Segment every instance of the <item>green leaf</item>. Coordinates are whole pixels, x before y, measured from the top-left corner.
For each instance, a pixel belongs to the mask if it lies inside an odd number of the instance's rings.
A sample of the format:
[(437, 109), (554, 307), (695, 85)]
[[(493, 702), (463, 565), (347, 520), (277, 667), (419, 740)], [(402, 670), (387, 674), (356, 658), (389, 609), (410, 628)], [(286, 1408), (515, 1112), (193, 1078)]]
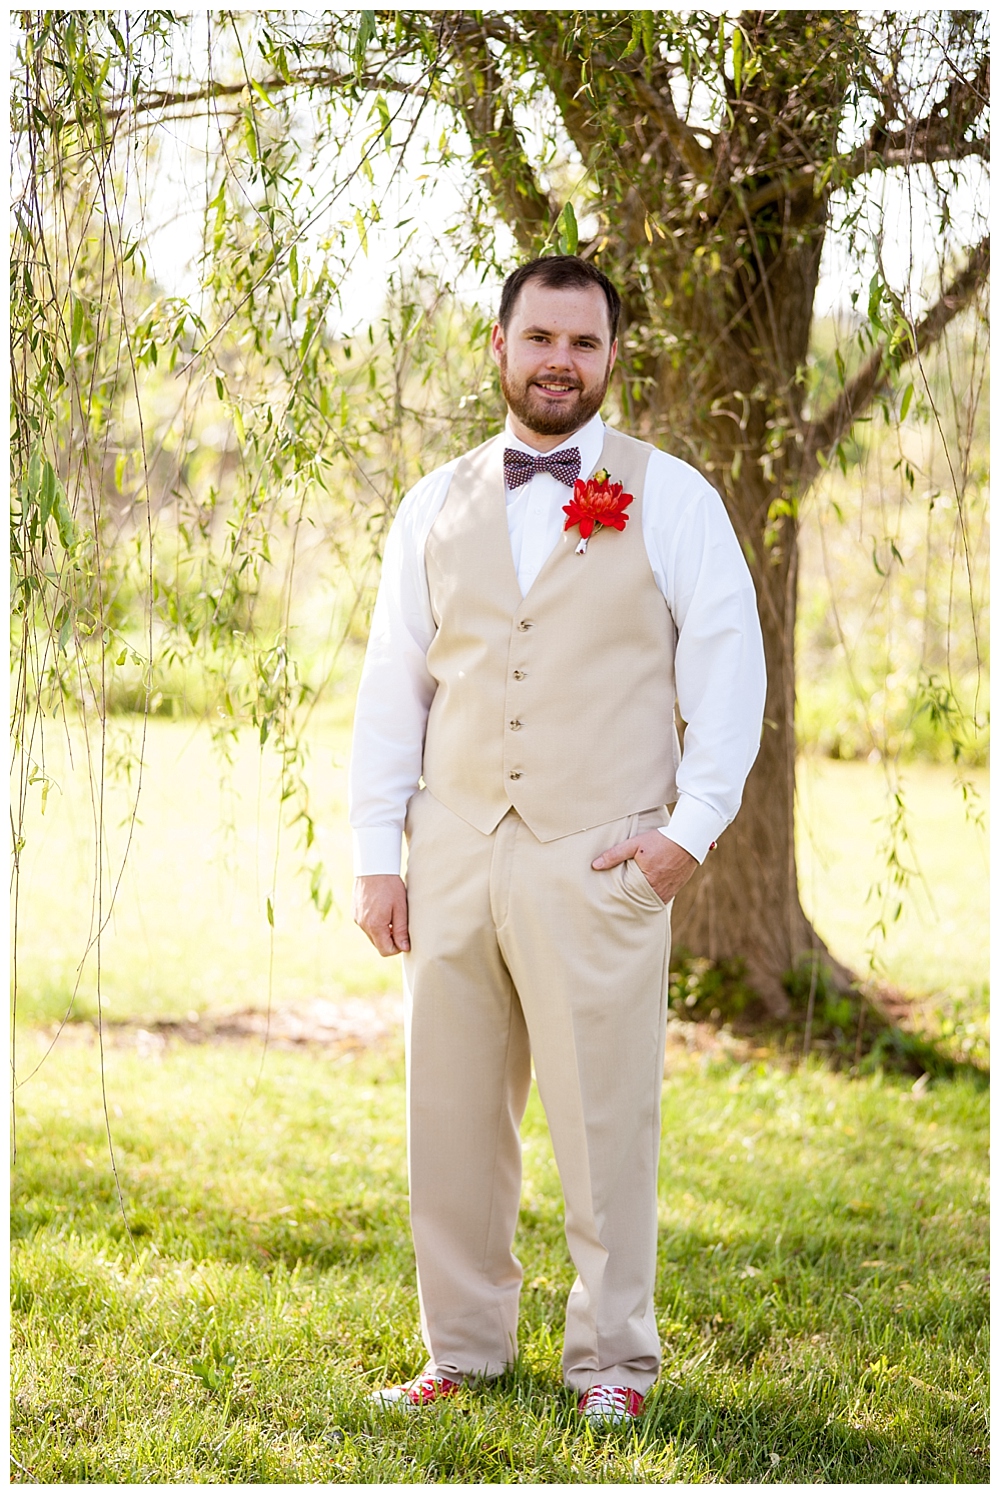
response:
[(62, 484), (57, 480), (53, 508), (60, 541), (64, 549), (70, 550), (76, 541), (76, 532), (74, 520), (67, 502), (65, 490)]
[(268, 897), (266, 901), (267, 918), (268, 922), (272, 929), (274, 928), (274, 913), (271, 899)]
[(841, 387), (844, 387), (846, 383), (846, 370), (844, 360), (839, 348), (834, 349), (834, 355), (838, 376), (838, 380)]
[(354, 48), (354, 61), (356, 75), (360, 78), (364, 66), (367, 49), (369, 44), (376, 34), (376, 22), (375, 11), (363, 9)]
[(43, 466), (39, 498), (40, 518), (43, 528), (53, 511), (58, 483), (52, 464), (46, 459)]
[(914, 394), (914, 386), (911, 381), (904, 392), (900, 410), (900, 421), (905, 420)]
[(82, 333), (84, 318), (84, 311), (82, 299), (73, 296), (73, 307), (70, 338), (70, 348), (71, 354), (75, 353)]
[(741, 90), (743, 50), (743, 37), (738, 25), (734, 30), (732, 42), (732, 58), (734, 90), (738, 97)]
[(360, 210), (356, 208), (355, 211), (354, 221), (358, 231), (361, 248), (367, 258), (367, 227)]
[(304, 363), (306, 357), (310, 347), (316, 327), (314, 320), (308, 317), (298, 348), (297, 355), (300, 364)]
[(37, 446), (32, 450), (28, 465), (27, 478), (27, 489), (29, 498), (36, 499), (41, 485), (42, 466), (40, 448)]
[(561, 216), (563, 228), (563, 238), (566, 248), (566, 253), (573, 255), (577, 254), (579, 238), (578, 225), (574, 209), (571, 202), (567, 200), (563, 208)]

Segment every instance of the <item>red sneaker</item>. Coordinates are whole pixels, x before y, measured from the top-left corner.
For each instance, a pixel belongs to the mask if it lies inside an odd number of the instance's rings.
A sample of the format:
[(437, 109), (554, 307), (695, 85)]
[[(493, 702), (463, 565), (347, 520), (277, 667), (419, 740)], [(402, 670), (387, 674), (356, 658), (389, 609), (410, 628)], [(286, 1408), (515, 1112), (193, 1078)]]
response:
[(586, 1391), (578, 1403), (578, 1410), (591, 1425), (597, 1427), (622, 1424), (639, 1416), (644, 1405), (644, 1397), (632, 1388), (614, 1385), (599, 1384)]
[(410, 1381), (400, 1385), (382, 1388), (372, 1392), (371, 1399), (383, 1408), (396, 1407), (407, 1410), (423, 1407), (454, 1393), (460, 1388), (460, 1383), (426, 1371)]

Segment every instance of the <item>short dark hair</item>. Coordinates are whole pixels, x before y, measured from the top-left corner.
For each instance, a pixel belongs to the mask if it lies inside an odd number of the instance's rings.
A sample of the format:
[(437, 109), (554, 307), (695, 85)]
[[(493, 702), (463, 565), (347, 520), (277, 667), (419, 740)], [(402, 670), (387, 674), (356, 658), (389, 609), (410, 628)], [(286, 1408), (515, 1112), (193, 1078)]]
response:
[(604, 273), (588, 261), (572, 255), (552, 255), (535, 259), (522, 265), (508, 276), (503, 285), (498, 316), (499, 325), (506, 331), (518, 297), (523, 287), (529, 280), (536, 279), (549, 288), (586, 288), (597, 285), (602, 291), (606, 300), (612, 342), (616, 339), (621, 313), (621, 298), (615, 287)]

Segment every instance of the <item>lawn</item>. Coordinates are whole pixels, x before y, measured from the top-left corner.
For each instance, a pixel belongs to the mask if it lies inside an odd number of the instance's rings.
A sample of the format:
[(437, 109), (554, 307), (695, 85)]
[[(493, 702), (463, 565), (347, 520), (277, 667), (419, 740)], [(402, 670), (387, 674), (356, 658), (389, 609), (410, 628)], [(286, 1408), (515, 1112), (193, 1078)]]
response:
[[(664, 1370), (639, 1429), (596, 1436), (580, 1426), (559, 1380), (560, 1322), (572, 1275), (562, 1237), (558, 1186), (542, 1115), (534, 1099), (525, 1125), (526, 1179), (517, 1250), (525, 1268), (521, 1353), (516, 1373), (418, 1417), (373, 1412), (366, 1399), (372, 1386), (422, 1366), (406, 1211), (402, 1069), (397, 1048), (352, 1057), (271, 1051), (262, 1069), (254, 1046), (107, 1046), (105, 1072), (118, 1173), (133, 1239), (126, 1237), (107, 1154), (96, 1043), (79, 1034), (59, 1044), (22, 1093), (13, 1224), (13, 1446), (16, 1476), (51, 1482), (986, 1482), (986, 1113), (981, 1092), (964, 1080), (917, 1089), (895, 1077), (850, 1081), (817, 1067), (795, 1072), (674, 1057), (665, 1083), (658, 1300)], [(22, 1043), (22, 1063), (44, 1051), (37, 1034)]]
[[(928, 1082), (881, 1073), (852, 1078), (815, 1065), (788, 1069), (761, 1050), (751, 1061), (671, 1044), (665, 1081), (657, 1302), (664, 1368), (640, 1426), (598, 1436), (580, 1425), (559, 1379), (560, 1322), (572, 1273), (562, 1235), (559, 1187), (537, 1096), (525, 1122), (525, 1187), (517, 1250), (525, 1268), (520, 1359), (515, 1372), (418, 1417), (374, 1412), (369, 1389), (422, 1366), (406, 1206), (403, 1074), (398, 1033), (363, 1052), (244, 1042), (182, 1043), (116, 1021), (322, 999), (334, 1005), (394, 989), (398, 968), (371, 955), (344, 912), (349, 882), (343, 803), (344, 719), (329, 718), (314, 735), (320, 849), (338, 904), (326, 923), (317, 919), (287, 830), (275, 878), (271, 783), (252, 750), (238, 752), (230, 787), (222, 790), (204, 730), (157, 723), (151, 734), (139, 823), (103, 948), (104, 1060), (91, 1023), (71, 1020), (52, 1047), (91, 917), (87, 798), (59, 740), (49, 744), (49, 800), (29, 821), (22, 892), (12, 1259), (12, 1443), (14, 1480), (50, 1482), (848, 1482), (987, 1482), (987, 1094), (972, 1078)], [(914, 836), (933, 900), (906, 913), (884, 952), (891, 978), (981, 1005), (987, 977), (982, 833), (965, 820), (946, 769), (910, 772)], [(804, 896), (839, 954), (860, 961), (872, 918), (863, 900), (878, 860), (879, 771), (863, 764), (809, 763), (802, 770)], [(128, 783), (108, 790), (106, 856), (114, 868), (127, 835)], [(74, 1017), (96, 1010), (91, 964), (80, 982)]]

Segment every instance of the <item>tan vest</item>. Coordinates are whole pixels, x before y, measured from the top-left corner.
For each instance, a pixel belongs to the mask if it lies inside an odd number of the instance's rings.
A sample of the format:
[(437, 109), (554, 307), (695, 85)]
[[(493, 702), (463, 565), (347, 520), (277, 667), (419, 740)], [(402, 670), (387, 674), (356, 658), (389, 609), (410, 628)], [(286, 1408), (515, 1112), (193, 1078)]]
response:
[(511, 555), (503, 472), (503, 434), (481, 445), (456, 464), (447, 497), (426, 541), (425, 560), (432, 611), (438, 630), (426, 656), (437, 685), (428, 718), (423, 763), (424, 782), (439, 801), (484, 834), (491, 833), (512, 804), (539, 841), (548, 841), (674, 801), (678, 750), (674, 722), (674, 625), (650, 567), (642, 535), (643, 487), (651, 446), (607, 428), (600, 466), (635, 496), (624, 531), (598, 529), (583, 556), (575, 553), (579, 530), (565, 531), (523, 599)]

